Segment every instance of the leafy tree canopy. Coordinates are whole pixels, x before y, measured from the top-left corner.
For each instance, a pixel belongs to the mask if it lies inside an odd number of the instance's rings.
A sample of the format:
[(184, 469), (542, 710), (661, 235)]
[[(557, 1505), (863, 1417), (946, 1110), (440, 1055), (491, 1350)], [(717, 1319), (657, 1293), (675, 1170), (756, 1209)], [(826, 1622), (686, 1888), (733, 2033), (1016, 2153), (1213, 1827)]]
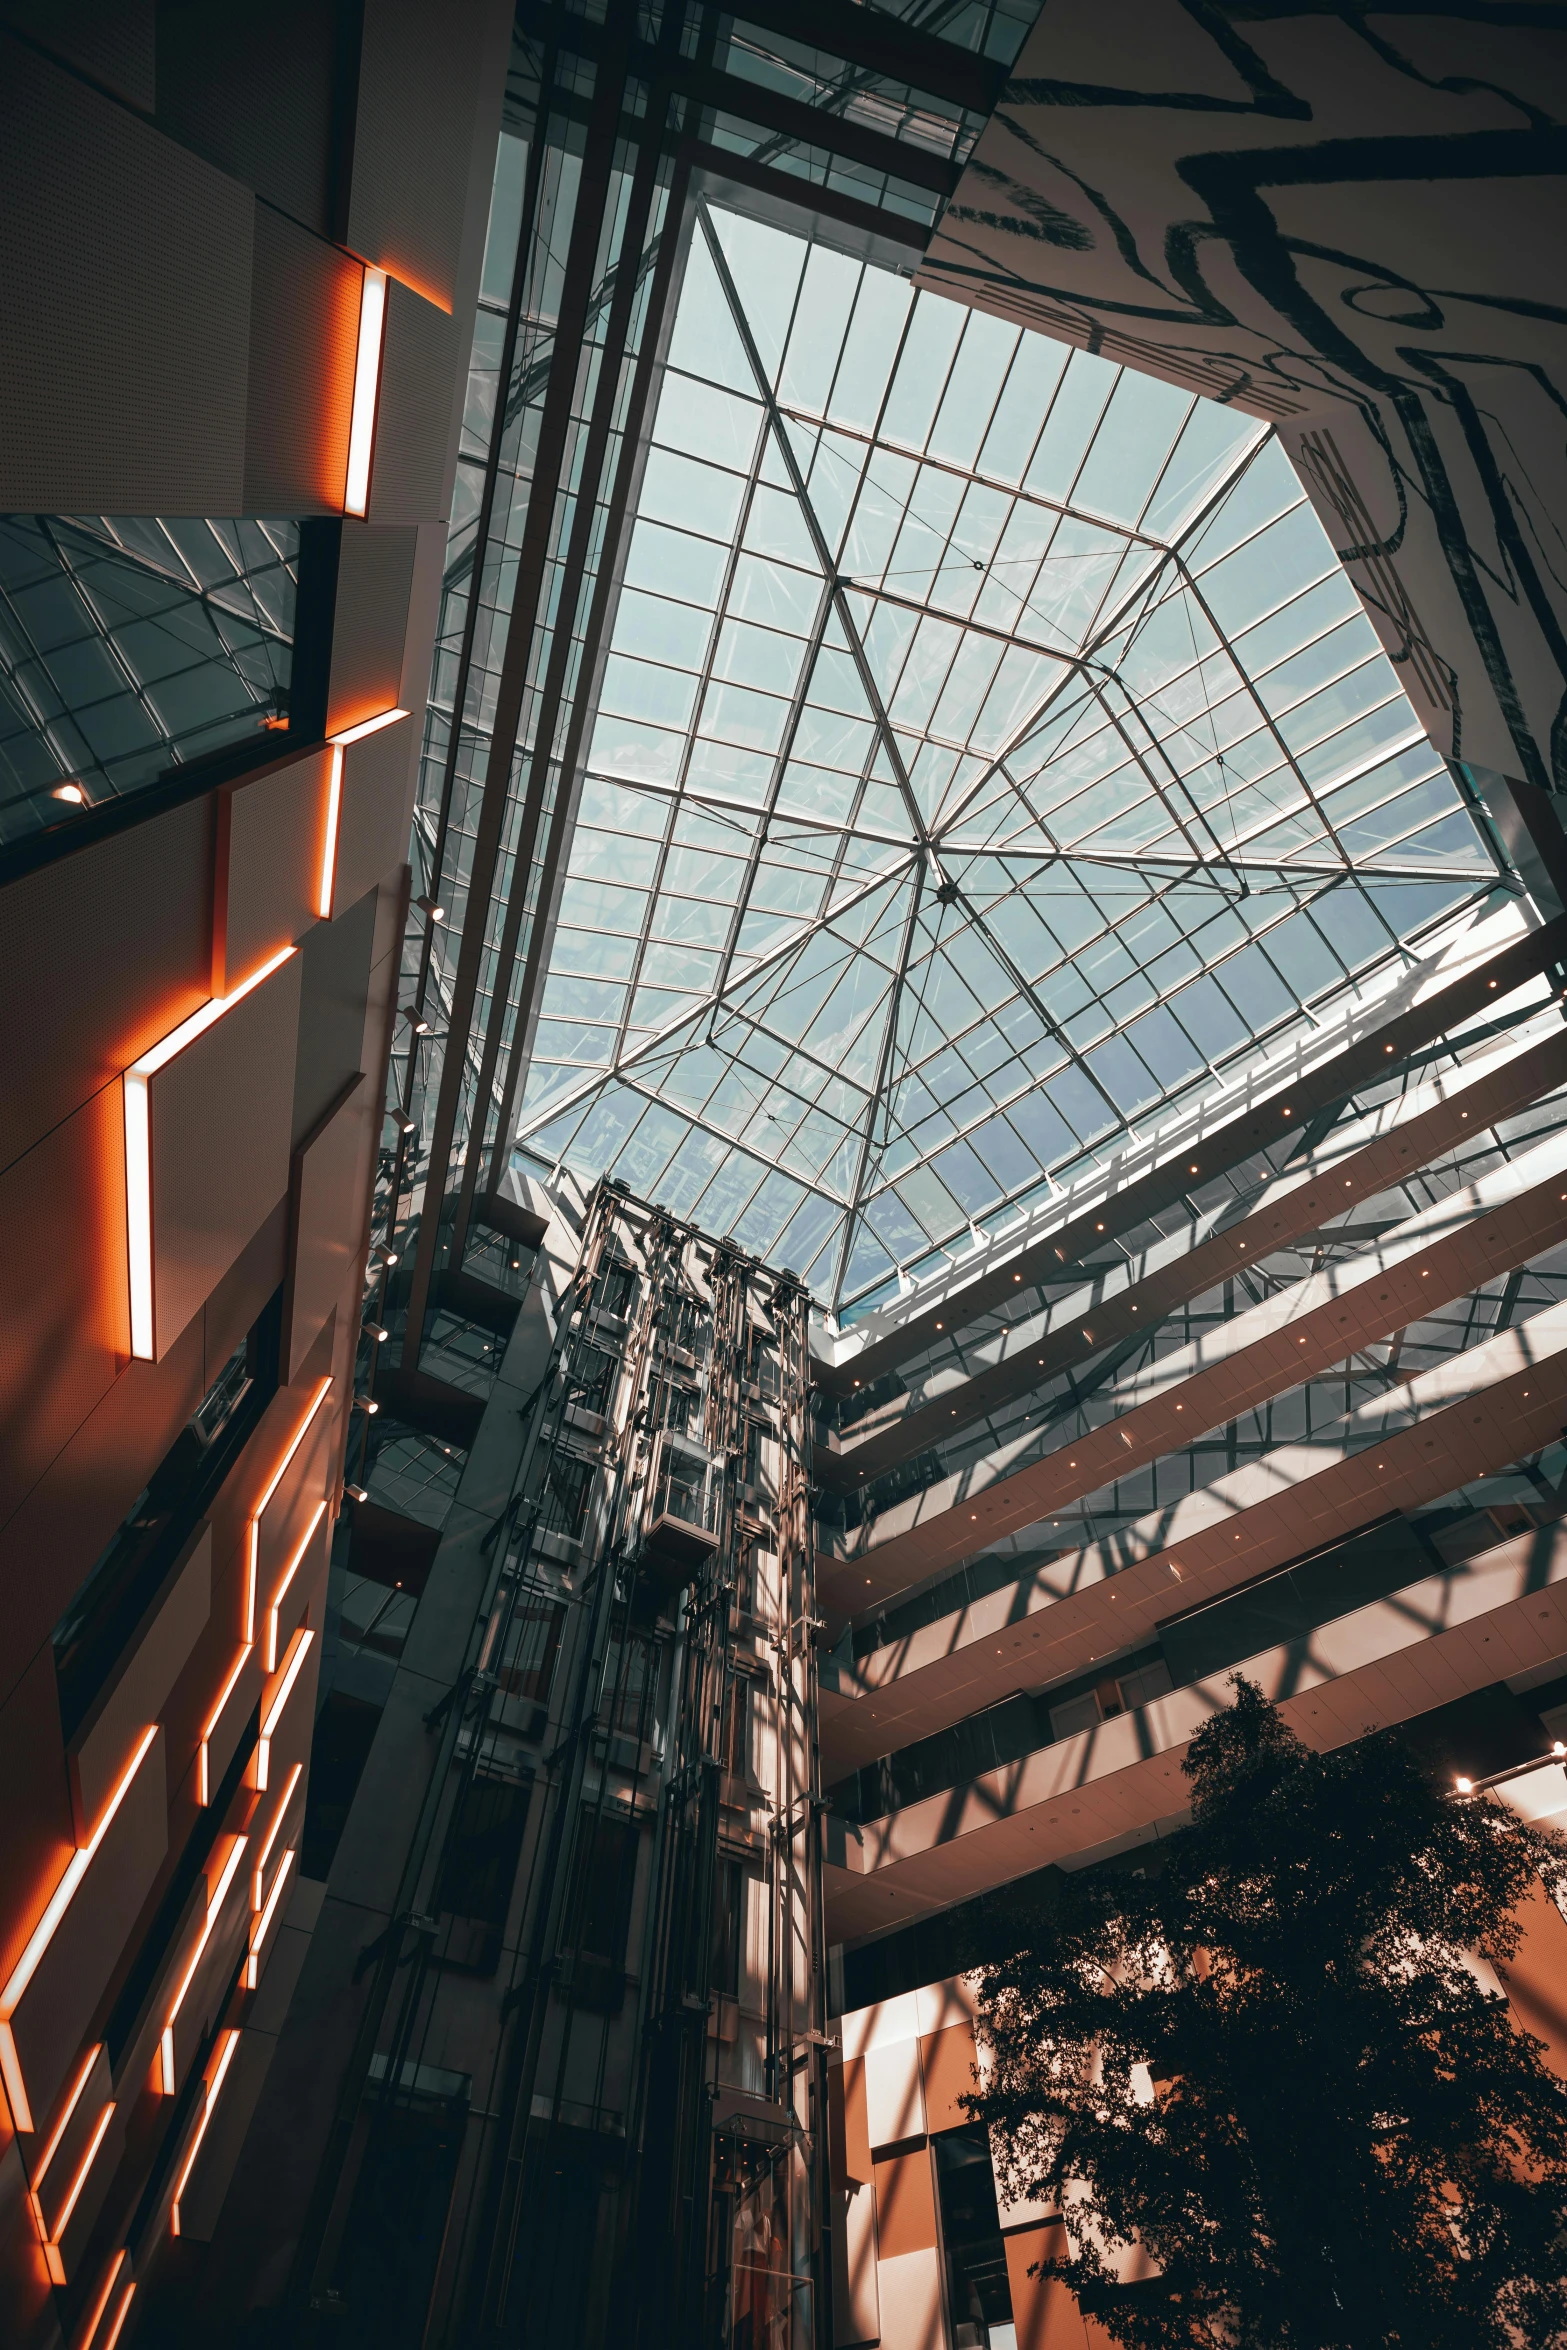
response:
[[(1567, 2343), (1567, 2093), (1464, 1954), (1505, 1961), (1518, 1947), (1517, 1906), (1540, 1878), (1567, 1893), (1567, 1840), (1523, 1823), (1495, 1801), (1446, 1795), (1393, 1735), (1377, 1735), (1322, 1755), (1303, 1745), (1256, 1686), (1235, 1676), (1236, 1698), (1189, 1747), (1193, 1823), (1145, 1876), (1101, 1871), (1065, 1878), (1029, 1923), (1029, 1947), (981, 1972), (981, 2086), (969, 2106), (998, 2136), (1002, 2185), (1014, 2199), (1066, 2197), (1065, 2251), (1045, 2264), (1128, 2350), (1219, 2344), (1230, 2350), (1515, 2350)], [(1158, 2273), (1141, 2283), (1117, 2280), (1134, 2245)]]

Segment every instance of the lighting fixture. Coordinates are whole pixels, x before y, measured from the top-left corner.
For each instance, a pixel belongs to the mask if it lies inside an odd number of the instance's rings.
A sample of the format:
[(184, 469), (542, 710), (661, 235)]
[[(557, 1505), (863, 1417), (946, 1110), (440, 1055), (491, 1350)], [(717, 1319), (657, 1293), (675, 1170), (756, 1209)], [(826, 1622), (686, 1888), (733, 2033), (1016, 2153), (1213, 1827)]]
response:
[(340, 822), (344, 753), (348, 746), (408, 715), (402, 707), (395, 707), (329, 736), (329, 773), (321, 871), (318, 892), (317, 913), (322, 920), (332, 918)]
[(244, 1973), (245, 1988), (255, 1990), (259, 1985), (261, 1953), (295, 1856), (294, 1849), (287, 1849), (282, 1856), (271, 1893), (264, 1908), (253, 1922)]
[(210, 998), (128, 1068), (122, 1079), (128, 1248), (131, 1352), (135, 1360), (156, 1361), (149, 1083), (151, 1079), (235, 1005), (267, 979), (298, 950), (291, 945), (278, 950), (227, 995)]
[[(77, 2339), (81, 2350), (92, 2350), (98, 2328), (129, 2255), (123, 2247), (112, 2259), (95, 2302)], [(133, 2282), (126, 2287), (110, 2339), (110, 2343), (123, 2322), (125, 2311), (135, 2287)]]
[(345, 1484), (343, 1490), (345, 1498), (356, 1503), (364, 1503), (369, 1501), (368, 1491), (361, 1486)]
[(171, 2234), (180, 2236), (180, 2204), (211, 2120), (226, 2076), (240, 2039), (240, 2029), (230, 2027), (221, 2036), (214, 2069), (209, 2077), (201, 2118), (177, 2180), (171, 2205)]
[(384, 270), (366, 267), (363, 279), (344, 503), (347, 515), (363, 518), (367, 512), (386, 304), (387, 282)]
[(73, 780), (61, 784), (52, 790), (51, 797), (65, 803), (77, 806), (85, 806), (90, 805), (87, 794), (81, 784)]
[(245, 1666), (253, 1652), (253, 1642), (246, 1642), (237, 1652), (226, 1679), (210, 1713), (203, 1725), (198, 1745), (197, 1764), (197, 1803), (203, 1809), (211, 1802), (210, 1744)]
[(54, 1935), (159, 1731), (156, 1723), (145, 1728), (87, 1843), (74, 1851), (51, 1898), (0, 1995), (0, 2078), (10, 2105), (14, 2128), (31, 2133), (36, 2127), (24, 2081), (11, 2022)]
[(177, 2090), (175, 2028), (179, 2013), (223, 1909), (249, 1841), (243, 1834), (234, 1837), (206, 1910), (202, 1931), (193, 1950), (168, 2013), (160, 2039), (160, 2077), (162, 2094), (173, 2097)]
[(381, 1325), (367, 1322), (364, 1326), (365, 1334), (371, 1338), (378, 1344), (383, 1344), (391, 1337), (388, 1329)]
[(341, 745), (334, 743), (329, 747), (327, 800), (317, 910), (320, 919), (331, 919), (333, 909), (342, 788), (343, 752)]
[(327, 1503), (324, 1498), (318, 1502), (305, 1531), (290, 1559), (268, 1609), (264, 1665), (269, 1674), (277, 1670), (277, 1646), (281, 1608), (312, 1540), (325, 1514)]
[(41, 2197), (44, 2181), (76, 2111), (104, 2044), (95, 2043), (83, 2060), (51, 2136), (32, 2167), (31, 2183), (26, 2199), (51, 2283), (62, 2287), (68, 2282), (61, 2252), (63, 2237), (117, 2107), (110, 2099), (100, 2113), (94, 2132), (51, 2222), (46, 2218)]
[(265, 1873), (272, 1849), (303, 1773), (303, 1763), (296, 1763), (279, 1797), (272, 1821), (252, 1868), (252, 1911), (258, 1913), (266, 1907), (265, 1888)]
[(319, 1380), (307, 1410), (275, 1467), (250, 1517), (247, 1527), (247, 1573), (243, 1635), (245, 1644), (253, 1643), (255, 1636), (256, 1588), (259, 1560), (259, 1537), (260, 1521), (314, 1421), (333, 1383), (332, 1375), (328, 1374)]
[(313, 1630), (302, 1626), (294, 1635), (279, 1675), (277, 1688), (262, 1712), (254, 1762), (254, 1786), (258, 1792), (266, 1792), (268, 1787), (270, 1747), (314, 1638)]
[(425, 912), (433, 924), (446, 920), (446, 909), (432, 899), (428, 894), (417, 897), (414, 902), (419, 909)]

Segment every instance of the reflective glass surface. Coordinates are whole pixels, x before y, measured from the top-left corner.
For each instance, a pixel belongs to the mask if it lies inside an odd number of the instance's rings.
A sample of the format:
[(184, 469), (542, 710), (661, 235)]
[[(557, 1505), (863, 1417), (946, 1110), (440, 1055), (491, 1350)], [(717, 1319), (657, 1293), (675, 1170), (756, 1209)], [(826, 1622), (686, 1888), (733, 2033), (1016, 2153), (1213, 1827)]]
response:
[(828, 1309), (852, 1313), (1077, 1175), (1297, 1030), (1498, 880), (1485, 840), (1424, 735), (1279, 445), (1257, 421), (913, 287), (893, 273), (716, 207), (698, 214), (640, 490), (517, 1136), (535, 1161), (603, 1172), (804, 1275)]
[(0, 516), (0, 843), (58, 821), (71, 809), (132, 792), (203, 753), (288, 721), (300, 529), (295, 521)]

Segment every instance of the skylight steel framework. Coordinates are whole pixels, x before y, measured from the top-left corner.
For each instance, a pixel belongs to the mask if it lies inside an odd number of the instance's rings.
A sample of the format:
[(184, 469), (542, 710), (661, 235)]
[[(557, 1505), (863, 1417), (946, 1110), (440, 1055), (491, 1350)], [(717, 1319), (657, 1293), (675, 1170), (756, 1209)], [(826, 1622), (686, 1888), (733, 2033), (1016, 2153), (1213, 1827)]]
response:
[(797, 207), (913, 264), (1026, 27), (1009, 0), (917, 0), (911, 11), (829, 13), (813, 0), (765, 0), (751, 19), (690, 0), (650, 11), (637, 0), (518, 0), (421, 768), (415, 841), (416, 905), (403, 951), (408, 995), (423, 1011), (434, 993), (444, 1015), (397, 1056), (381, 1208), (412, 1257), (405, 1359), (417, 1360), (436, 1272), (466, 1260), (506, 1181), (527, 1036), (544, 978), (548, 917), (569, 844), (594, 670), (613, 606), (613, 578), (694, 184), (744, 186), (747, 198), (791, 217)]
[(534, 1156), (593, 1175), (608, 1168), (748, 1247), (801, 1266), (831, 1312), (868, 1302), (1070, 1176), (1292, 1026), (1303, 1026), (1424, 933), (1513, 879), (1432, 751), (1275, 442), (1254, 422), (1043, 341), (700, 201), (607, 664), (518, 1133)]
[(28, 515), (0, 518), (0, 843), (23, 836), (59, 816), (61, 787), (81, 806), (136, 791), (171, 768), (255, 730), (287, 724), (301, 535), (295, 521)]

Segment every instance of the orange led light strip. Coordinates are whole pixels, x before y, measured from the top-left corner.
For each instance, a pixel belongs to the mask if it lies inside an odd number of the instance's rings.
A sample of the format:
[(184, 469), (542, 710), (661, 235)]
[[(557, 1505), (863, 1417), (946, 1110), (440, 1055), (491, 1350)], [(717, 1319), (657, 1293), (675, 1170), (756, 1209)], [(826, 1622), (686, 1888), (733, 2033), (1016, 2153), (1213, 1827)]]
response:
[[(33, 2170), (27, 2198), (38, 2242), (42, 2248), (52, 2284), (66, 2282), (57, 2245), (80, 2192), (80, 2187), (107, 2123), (100, 2127), (59, 2218), (52, 2230), (45, 2217), (41, 2197), (44, 2181), (84, 2093), (103, 2044), (97, 2042), (87, 2052), (71, 2086), (57, 2122)], [(106, 2113), (113, 2115), (112, 2103)]]
[(67, 2280), (60, 2246), (72, 2215), (116, 2110), (115, 2103), (111, 2100), (103, 2108), (92, 2136), (48, 2235), (43, 2240), (45, 2263), (52, 2283), (63, 2286)]
[(270, 1746), (315, 1634), (308, 1628), (301, 1627), (294, 1635), (282, 1669), (280, 1685), (262, 1715), (256, 1755), (256, 1773), (253, 1783), (258, 1792), (267, 1792)]
[(158, 1732), (156, 1723), (146, 1727), (87, 1844), (77, 1848), (0, 1996), (0, 2076), (9, 2102), (15, 2128), (28, 2133), (36, 2127), (26, 2090), (11, 2021), (85, 1874)]
[(290, 946), (281, 949), (228, 994), (210, 999), (123, 1072), (123, 1091), (131, 1344), (133, 1358), (155, 1360), (155, 1331), (150, 1144), (149, 1080), (298, 951)]
[(279, 1797), (272, 1820), (254, 1866), (252, 1888), (252, 1909), (259, 1912), (264, 1906), (264, 1876), (271, 1852), (302, 1775), (304, 1766), (302, 1762), (295, 1765)]
[(180, 2201), (188, 2183), (240, 2037), (238, 2028), (229, 2028), (222, 2036), (221, 2052), (208, 2083), (203, 2113), (175, 2186), (171, 2209), (171, 2233), (180, 2236)]
[(340, 818), (344, 755), (346, 748), (409, 715), (405, 708), (394, 707), (329, 737), (329, 766), (326, 816), (321, 870), (318, 891), (317, 913), (323, 919), (331, 919), (333, 911)]
[(270, 1674), (276, 1671), (280, 1611), (308, 1548), (326, 1512), (326, 1500), (319, 1501), (306, 1529), (286, 1568), (268, 1609), (265, 1649), (265, 1669)]
[[(79, 2341), (78, 2350), (90, 2350), (117, 2281), (128, 2257), (127, 2251), (122, 2248), (113, 2258)], [(128, 2290), (134, 2291), (134, 2284)]]
[(221, 1912), (248, 1841), (244, 1835), (238, 1835), (234, 1839), (206, 1912), (204, 1925), (168, 2014), (160, 2042), (161, 2086), (163, 2095), (172, 2096), (176, 2093), (176, 2076), (174, 2030), (181, 2007), (195, 1975)]
[[(255, 1644), (259, 1563), (260, 1522), (313, 1423), (334, 1381), (330, 1374), (319, 1379), (307, 1409), (279, 1459), (247, 1523), (242, 1642), (223, 1685), (202, 1728), (197, 1757), (197, 1802), (203, 1809), (212, 1801), (210, 1744)], [(266, 1670), (272, 1671), (276, 1637), (276, 1612), (324, 1508), (323, 1502), (286, 1574), (274, 1601)]]
[(344, 505), (346, 514), (362, 518), (367, 511), (387, 290), (386, 272), (378, 268), (366, 267), (363, 278)]
[(260, 1522), (313, 1423), (333, 1382), (331, 1374), (320, 1379), (305, 1413), (277, 1464), (250, 1517), (246, 1530), (247, 1548), (244, 1617), (242, 1640), (247, 1647), (254, 1643), (259, 1555)]
[(114, 2350), (124, 2326), (130, 2303), (136, 2291), (136, 2284), (133, 2279), (126, 2286), (109, 2331), (103, 2341), (102, 2350)]
[(216, 1733), (226, 1708), (247, 1662), (253, 1653), (253, 1644), (248, 1642), (239, 1649), (220, 1692), (202, 1728), (197, 1755), (197, 1803), (203, 1809), (211, 1803), (210, 1743)]
[(295, 1851), (291, 1848), (284, 1852), (266, 1906), (253, 1921), (245, 1970), (245, 1987), (253, 1991), (259, 1986), (260, 1956), (291, 1866), (295, 1858)]

